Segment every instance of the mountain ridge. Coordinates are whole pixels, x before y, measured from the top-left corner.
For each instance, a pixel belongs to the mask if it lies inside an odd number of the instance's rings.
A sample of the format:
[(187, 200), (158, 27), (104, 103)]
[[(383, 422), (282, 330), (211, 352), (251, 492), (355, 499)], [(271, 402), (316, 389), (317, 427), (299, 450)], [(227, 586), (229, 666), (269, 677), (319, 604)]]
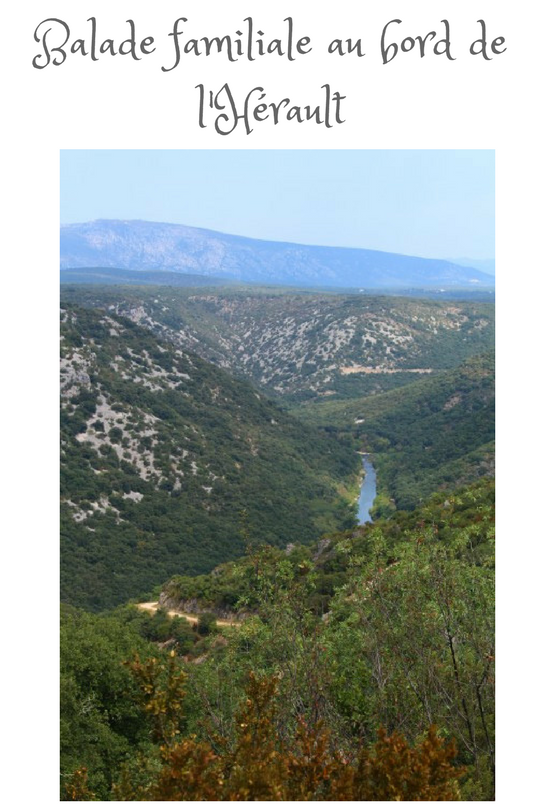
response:
[(493, 278), (479, 270), (464, 267), (442, 259), (438, 260), (362, 248), (326, 246), (264, 240), (178, 224), (133, 220), (102, 220), (61, 225), (60, 238), (61, 268), (94, 267), (113, 267), (129, 270), (155, 270), (216, 275), (239, 281), (281, 284), (308, 284), (313, 286), (370, 287), (392, 288), (398, 286), (456, 287), (493, 286)]
[(419, 368), (435, 371), (451, 367), (467, 357), (484, 351), (493, 341), (494, 318), (493, 305), (348, 295), (270, 293), (266, 291), (196, 291), (159, 288), (100, 287), (95, 286), (63, 288), (64, 301), (88, 307), (97, 307), (127, 317), (181, 348), (192, 351), (237, 376), (246, 378), (269, 395), (295, 400), (315, 397), (354, 396), (381, 391), (413, 377)]

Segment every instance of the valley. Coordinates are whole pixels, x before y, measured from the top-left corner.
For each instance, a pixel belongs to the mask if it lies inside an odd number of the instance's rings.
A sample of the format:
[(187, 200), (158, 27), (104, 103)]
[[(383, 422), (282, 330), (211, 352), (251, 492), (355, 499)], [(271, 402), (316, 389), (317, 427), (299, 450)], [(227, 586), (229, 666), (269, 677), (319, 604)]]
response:
[(297, 407), (294, 412), (306, 422), (332, 432), (353, 434), (362, 451), (372, 453), (377, 469), (378, 493), (374, 514), (389, 516), (394, 509), (411, 509), (437, 489), (453, 487), (471, 482), (484, 475), (494, 475), (495, 407), (495, 361), (493, 351), (488, 351), (465, 360), (455, 368), (418, 379), (408, 384), (380, 394), (344, 400), (308, 402)]
[(228, 288), (208, 294), (186, 289), (76, 285), (62, 287), (62, 594), (67, 601), (97, 610), (152, 589), (175, 570), (195, 575), (244, 552), (250, 539), (285, 546), (291, 537), (300, 542), (314, 541), (322, 532), (354, 525), (361, 465), (357, 451), (369, 453), (377, 474), (377, 497), (363, 513), (363, 520), (414, 507), (435, 490), (468, 483), (493, 471), (494, 411), (494, 364), (488, 349), (493, 340), (493, 307), (484, 303), (450, 303), (394, 298), (234, 291)]
[(330, 435), (314, 427), (304, 425), (245, 381), (235, 380), (216, 366), (157, 337), (151, 331), (109, 311), (71, 308), (65, 304), (62, 309), (61, 376), (62, 402), (61, 420), (62, 550), (62, 596), (67, 602), (95, 609), (109, 607), (156, 586), (175, 570), (195, 574), (244, 552), (249, 537), (283, 546), (293, 537), (309, 540), (323, 532), (349, 525), (355, 511), (347, 489), (355, 483), (356, 463), (349, 438)]
[(376, 473), (372, 463), (369, 458), (369, 454), (362, 454), (362, 463), (364, 474), (362, 479), (358, 501), (357, 512), (357, 519), (360, 526), (371, 520), (371, 512), (377, 496)]
[(63, 300), (86, 307), (97, 307), (128, 318), (156, 335), (196, 354), (236, 376), (247, 379), (268, 395), (289, 406), (323, 398), (327, 400), (344, 399), (382, 392), (411, 382), (422, 374), (432, 374), (452, 367), (469, 357), (491, 348), (494, 340), (494, 305), (486, 302), (444, 302), (383, 296), (335, 295), (320, 293), (293, 293), (285, 291), (223, 289), (201, 292), (185, 289), (69, 285), (63, 288)]
[[(494, 680), (493, 601), (494, 552), (494, 307), (486, 301), (341, 294), (261, 288), (151, 286), (66, 284), (61, 289), (61, 444), (62, 742), (62, 795), (71, 800), (212, 800), (234, 799), (357, 800), (369, 780), (340, 772), (359, 767), (366, 750), (391, 784), (399, 750), (408, 770), (417, 750), (452, 769), (438, 783), (419, 777), (411, 795), (483, 801), (493, 797)], [(323, 774), (336, 767), (334, 781), (315, 774), (310, 788), (294, 774), (299, 755), (311, 764), (319, 757)], [(427, 743), (426, 732), (433, 723), (440, 732)], [(385, 727), (389, 755), (377, 733)], [(261, 759), (260, 728), (267, 735)]]

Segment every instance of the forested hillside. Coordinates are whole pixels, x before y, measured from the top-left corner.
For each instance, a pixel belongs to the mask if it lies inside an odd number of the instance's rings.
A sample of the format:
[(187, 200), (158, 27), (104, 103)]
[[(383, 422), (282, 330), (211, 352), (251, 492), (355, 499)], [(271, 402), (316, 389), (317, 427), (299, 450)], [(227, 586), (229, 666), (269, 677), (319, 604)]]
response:
[(298, 422), (246, 382), (236, 381), (217, 367), (156, 337), (127, 319), (102, 311), (63, 307), (61, 376), (62, 394), (62, 597), (67, 603), (96, 609), (111, 606), (153, 588), (173, 572), (201, 573), (244, 552), (246, 533), (254, 531), (261, 540), (283, 546), (293, 538), (309, 542), (325, 531), (345, 526), (352, 517), (350, 496), (346, 491), (347, 480), (354, 481), (357, 463), (350, 443)]
[(126, 317), (179, 347), (193, 352), (239, 377), (246, 378), (267, 394), (289, 405), (312, 401), (351, 398), (385, 391), (453, 367), (472, 355), (492, 349), (494, 337), (494, 306), (488, 303), (433, 301), (405, 298), (296, 293), (262, 290), (245, 291), (219, 290), (199, 292), (161, 287), (98, 287), (71, 286), (63, 288), (63, 300), (88, 307), (98, 307)]
[[(76, 801), (274, 801), (493, 800), (494, 794), (494, 326), (492, 304), (238, 289), (195, 289), (64, 286), (61, 314), (61, 375), (62, 799)], [(371, 523), (355, 525), (361, 462), (359, 452), (368, 452), (376, 471), (377, 497)]]
[(353, 432), (361, 449), (372, 453), (377, 469), (379, 493), (374, 514), (389, 514), (392, 509), (411, 509), (440, 488), (448, 489), (494, 473), (495, 407), (495, 364), (493, 351), (471, 358), (456, 368), (376, 396), (331, 402), (309, 403), (294, 412), (312, 425), (324, 426), (327, 431), (345, 434)]
[[(296, 543), (284, 551), (261, 544), (253, 534), (249, 556), (221, 566), (210, 576), (175, 577), (165, 585), (161, 600), (168, 608), (197, 602), (201, 613), (198, 628), (160, 612), (151, 617), (132, 606), (96, 617), (70, 608), (63, 614), (63, 681), (62, 762), (64, 798), (143, 800), (272, 800), (493, 799), (494, 754), (493, 481), (485, 480), (467, 488), (435, 496), (414, 512), (397, 512), (392, 519), (324, 538), (310, 548)], [(238, 624), (218, 629), (209, 611), (235, 613)]]

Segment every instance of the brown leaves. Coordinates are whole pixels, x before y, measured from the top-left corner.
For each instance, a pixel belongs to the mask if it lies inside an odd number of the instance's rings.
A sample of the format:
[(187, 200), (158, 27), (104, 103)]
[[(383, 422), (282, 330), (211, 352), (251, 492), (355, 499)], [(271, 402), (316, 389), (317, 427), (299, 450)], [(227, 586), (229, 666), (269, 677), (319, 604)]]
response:
[(225, 750), (216, 737), (214, 745), (199, 741), (194, 737), (178, 740), (178, 723), (185, 677), (171, 657), (168, 668), (151, 659), (143, 664), (138, 659), (129, 666), (139, 682), (146, 709), (154, 719), (156, 733), (161, 742), (159, 772), (135, 793), (125, 778), (115, 788), (115, 798), (122, 800), (192, 801), (309, 801), (455, 800), (459, 798), (458, 779), (464, 772), (451, 764), (457, 752), (453, 743), (445, 744), (432, 726), (421, 743), (413, 747), (399, 734), (388, 735), (381, 729), (378, 741), (373, 748), (361, 748), (355, 756), (332, 749), (329, 731), (320, 723), (310, 726), (300, 719), (293, 741), (281, 739), (276, 727), (277, 678), (258, 678), (251, 672), (246, 692), (246, 699), (236, 718), (236, 737)]
[(152, 718), (154, 722), (154, 733), (157, 741), (168, 745), (172, 745), (179, 733), (179, 722), (181, 718), (181, 709), (185, 694), (184, 685), (187, 677), (184, 672), (178, 669), (174, 651), (168, 657), (167, 665), (161, 663), (155, 658), (151, 658), (142, 663), (137, 655), (134, 660), (126, 664), (134, 676), (139, 686), (141, 694), (140, 700), (145, 710)]
[(381, 728), (378, 741), (372, 751), (362, 749), (359, 754), (353, 781), (353, 795), (335, 797), (342, 799), (348, 798), (363, 801), (373, 801), (392, 800), (400, 801), (423, 800), (427, 801), (438, 800), (452, 801), (459, 798), (457, 779), (464, 773), (464, 769), (455, 768), (452, 764), (457, 752), (453, 743), (446, 744), (437, 734), (434, 726), (431, 726), (425, 740), (415, 747), (411, 747), (402, 736), (396, 733), (388, 736)]
[(95, 797), (88, 787), (88, 778), (87, 769), (83, 767), (77, 770), (72, 774), (70, 779), (64, 784), (62, 800), (73, 801), (92, 801)]

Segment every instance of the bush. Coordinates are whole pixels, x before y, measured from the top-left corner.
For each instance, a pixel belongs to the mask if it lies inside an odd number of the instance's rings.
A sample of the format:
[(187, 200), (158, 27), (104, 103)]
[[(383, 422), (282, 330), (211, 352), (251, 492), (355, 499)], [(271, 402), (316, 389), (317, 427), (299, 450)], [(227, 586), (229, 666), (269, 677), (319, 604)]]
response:
[[(138, 762), (136, 775), (126, 768), (113, 793), (115, 800), (132, 801), (311, 801), (459, 800), (458, 778), (465, 772), (452, 764), (456, 751), (453, 743), (444, 743), (432, 726), (421, 742), (412, 747), (397, 732), (389, 736), (381, 729), (376, 745), (370, 748), (361, 746), (354, 755), (334, 750), (330, 743), (330, 732), (320, 724), (309, 728), (301, 719), (293, 739), (284, 743), (276, 728), (277, 678), (258, 678), (251, 672), (244, 703), (236, 715), (236, 734), (231, 746), (224, 746), (217, 738), (214, 745), (190, 737), (182, 739), (179, 730), (179, 719), (184, 698), (186, 677), (177, 667), (175, 659), (172, 655), (167, 664), (159, 664), (155, 658), (142, 663), (139, 658), (129, 665), (141, 689), (141, 702), (154, 724), (155, 741), (159, 744), (160, 766), (156, 769), (155, 759), (146, 773), (140, 771), (143, 761)], [(93, 800), (85, 779), (85, 770), (80, 769), (65, 790), (71, 800)]]
[(197, 627), (197, 632), (201, 635), (205, 636), (217, 632), (217, 618), (214, 613), (209, 612), (205, 612), (199, 616)]

